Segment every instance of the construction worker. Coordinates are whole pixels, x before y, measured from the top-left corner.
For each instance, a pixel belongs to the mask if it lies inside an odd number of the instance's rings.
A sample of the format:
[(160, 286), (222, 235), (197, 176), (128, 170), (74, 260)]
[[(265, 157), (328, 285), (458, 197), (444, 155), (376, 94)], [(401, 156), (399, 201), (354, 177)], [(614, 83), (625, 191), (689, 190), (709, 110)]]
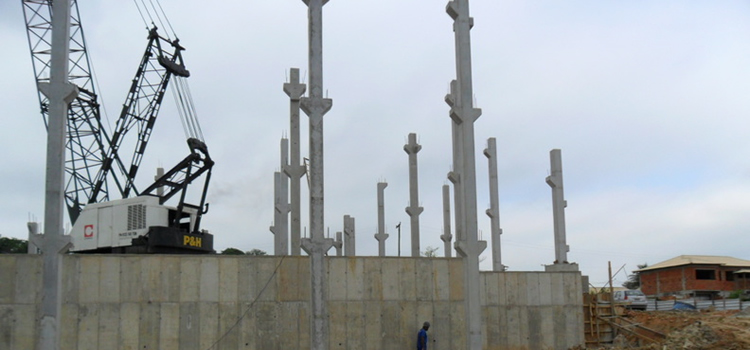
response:
[(424, 322), (422, 329), (420, 329), (418, 333), (417, 346), (417, 350), (427, 350), (427, 345), (428, 339), (427, 332), (430, 326), (430, 322)]

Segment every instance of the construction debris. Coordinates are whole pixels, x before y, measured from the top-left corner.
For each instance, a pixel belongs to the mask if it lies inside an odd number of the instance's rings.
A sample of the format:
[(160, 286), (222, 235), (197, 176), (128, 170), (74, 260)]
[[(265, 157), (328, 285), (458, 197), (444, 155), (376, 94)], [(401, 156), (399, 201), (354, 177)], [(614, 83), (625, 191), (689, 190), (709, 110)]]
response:
[[(614, 339), (613, 344), (596, 347), (591, 347), (587, 349), (604, 349), (617, 350), (626, 349), (649, 350), (670, 350), (675, 349), (698, 350), (731, 350), (750, 349), (750, 310), (746, 309), (745, 311), (719, 311), (697, 312), (665, 311), (643, 312), (637, 311), (627, 312), (622, 316), (631, 322), (656, 331), (665, 334), (666, 338), (658, 342), (646, 345), (639, 345), (639, 339), (626, 332), (622, 332)], [(570, 350), (582, 350), (586, 347), (577, 347)]]

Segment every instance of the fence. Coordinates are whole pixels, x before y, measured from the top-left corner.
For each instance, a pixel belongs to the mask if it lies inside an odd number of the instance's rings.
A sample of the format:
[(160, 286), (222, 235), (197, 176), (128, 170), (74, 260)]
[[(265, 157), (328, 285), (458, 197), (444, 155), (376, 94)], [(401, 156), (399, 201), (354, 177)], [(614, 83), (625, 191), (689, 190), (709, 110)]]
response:
[[(692, 298), (694, 299), (687, 299), (679, 300), (678, 302), (691, 305), (699, 309), (704, 309), (713, 308), (716, 310), (742, 310), (745, 308), (750, 307), (750, 301), (743, 301), (740, 299), (730, 299), (708, 300), (701, 300)], [(676, 300), (668, 300), (660, 301), (649, 299), (648, 302), (647, 311), (663, 311), (672, 310)]]

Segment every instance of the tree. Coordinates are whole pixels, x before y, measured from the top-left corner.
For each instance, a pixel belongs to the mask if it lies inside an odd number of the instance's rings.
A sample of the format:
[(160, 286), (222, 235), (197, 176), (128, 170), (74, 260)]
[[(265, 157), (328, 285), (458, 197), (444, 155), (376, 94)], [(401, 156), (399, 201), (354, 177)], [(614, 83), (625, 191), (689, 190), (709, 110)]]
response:
[(436, 247), (429, 246), (424, 249), (426, 250), (422, 252), (422, 256), (427, 257), (437, 257), (437, 252), (439, 249), (440, 248)]
[(257, 256), (263, 256), (268, 255), (265, 251), (258, 249), (253, 249), (245, 253), (248, 255)]
[[(624, 287), (630, 289), (636, 289), (640, 288), (640, 283), (639, 272), (634, 270), (633, 274), (632, 274), (628, 276), (628, 280), (621, 285)], [(638, 265), (637, 264), (638, 269), (642, 269), (647, 267), (649, 265), (646, 263)]]
[(223, 250), (220, 254), (225, 255), (243, 255), (245, 254), (242, 250), (235, 248), (231, 248), (231, 247)]
[(28, 241), (9, 237), (0, 237), (0, 254), (26, 254), (28, 251)]

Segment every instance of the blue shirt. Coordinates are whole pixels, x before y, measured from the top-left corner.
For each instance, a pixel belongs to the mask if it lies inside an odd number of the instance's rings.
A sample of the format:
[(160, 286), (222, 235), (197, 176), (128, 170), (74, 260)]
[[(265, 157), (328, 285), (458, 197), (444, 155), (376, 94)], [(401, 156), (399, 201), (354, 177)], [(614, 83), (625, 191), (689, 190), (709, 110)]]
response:
[(428, 335), (427, 337), (427, 332), (423, 327), (418, 333), (417, 346), (417, 350), (427, 350), (427, 341)]

